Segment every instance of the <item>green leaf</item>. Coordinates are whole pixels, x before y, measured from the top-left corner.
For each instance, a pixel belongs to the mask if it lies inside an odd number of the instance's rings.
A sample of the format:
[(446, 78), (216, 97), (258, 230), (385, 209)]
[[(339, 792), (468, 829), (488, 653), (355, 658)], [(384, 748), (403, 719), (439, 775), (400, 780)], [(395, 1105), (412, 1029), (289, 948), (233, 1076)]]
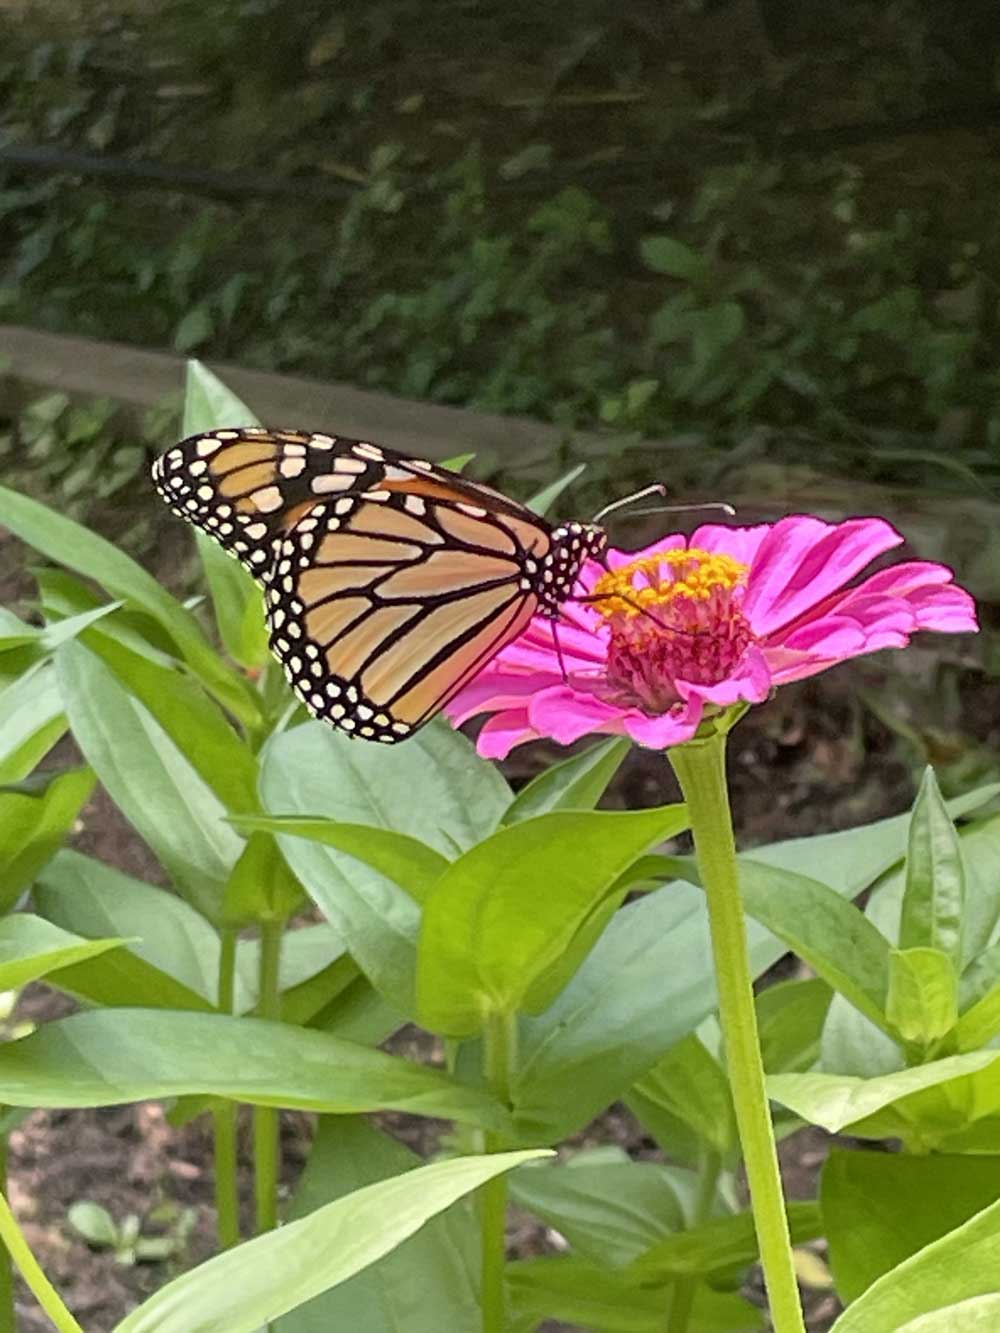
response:
[(971, 1298), (926, 1314), (907, 1322), (898, 1333), (993, 1333), (1000, 1323), (1000, 1294), (991, 1293)]
[[(751, 1212), (742, 1213), (716, 1218), (688, 1230), (682, 1230), (661, 1240), (633, 1263), (628, 1270), (628, 1278), (641, 1286), (655, 1286), (687, 1277), (707, 1278), (748, 1267), (757, 1259), (759, 1251)], [(791, 1202), (786, 1206), (793, 1245), (801, 1245), (824, 1235), (824, 1220), (816, 1202)]]
[[(272, 738), (262, 759), (261, 795), (268, 812), (382, 828), (418, 838), (448, 859), (493, 831), (511, 801), (510, 790), (493, 766), (478, 757), (469, 741), (445, 724), (431, 724), (400, 747), (362, 745), (316, 721)], [(415, 1017), (414, 977), (420, 913), (416, 902), (390, 879), (346, 852), (306, 839), (279, 835), (284, 855), (315, 902), (343, 938), (352, 957), (393, 1007)]]
[(888, 985), (889, 943), (861, 911), (824, 883), (741, 856), (740, 880), (747, 912), (786, 943), (824, 979), (881, 1028), (886, 1026), (884, 1007)]
[(523, 787), (511, 803), (503, 819), (504, 824), (510, 824), (558, 809), (589, 810), (595, 807), (629, 751), (630, 743), (627, 738), (611, 738), (547, 768)]
[(691, 886), (675, 883), (668, 891), (650, 895), (619, 910), (573, 979), (544, 1014), (521, 1022), (521, 1054), (512, 1092), (519, 1131), (526, 1141), (555, 1141), (573, 1134), (620, 1096), (673, 1045), (693, 1029), (716, 1007), (716, 995), (707, 918), (702, 894)]
[(590, 1164), (586, 1152), (564, 1164), (522, 1169), (510, 1181), (511, 1198), (516, 1204), (531, 1211), (562, 1234), (581, 1258), (614, 1268), (624, 1267), (670, 1232), (684, 1227), (684, 1208), (675, 1183), (681, 1169), (627, 1160)]
[(887, 1019), (903, 1040), (929, 1050), (952, 1032), (958, 1020), (958, 983), (952, 958), (938, 948), (911, 947), (907, 949), (889, 951), (889, 979), (886, 1013)]
[(341, 1113), (383, 1109), (404, 1110), (502, 1129), (506, 1117), (489, 1095), (456, 1082), (443, 1073), (321, 1033), (258, 1019), (217, 1014), (144, 1009), (107, 1009), (80, 1013), (47, 1024), (25, 1038), (0, 1047), (0, 1099), (11, 1105), (90, 1107), (203, 1093), (264, 1105)]
[(737, 1145), (735, 1117), (727, 1074), (696, 1033), (691, 1033), (667, 1052), (635, 1085), (628, 1099), (636, 1104), (637, 1114), (645, 1121), (649, 1112), (665, 1111), (670, 1118), (679, 1120), (700, 1140), (725, 1159), (730, 1157)]
[(818, 1058), (823, 1027), (833, 994), (829, 985), (818, 977), (782, 982), (767, 987), (756, 996), (758, 1032), (764, 1068), (769, 1073), (804, 1070), (811, 1067)]
[[(964, 960), (971, 967), (975, 967), (976, 961), (988, 948), (1000, 922), (1000, 877), (995, 873), (1000, 856), (1000, 814), (967, 825), (959, 831), (966, 886), (963, 922)], [(996, 970), (979, 995), (1000, 979), (1000, 958)], [(963, 1005), (969, 1002), (963, 981)]]
[[(457, 859), (442, 876), (425, 907), (418, 968), (418, 992), (422, 1022), (432, 1030), (456, 1036), (476, 1035), (488, 1013), (541, 1012), (554, 1000), (551, 973), (628, 866), (652, 846), (686, 827), (686, 810), (678, 805), (629, 813), (553, 812), (503, 828)], [(565, 983), (565, 972), (557, 973), (559, 983)]]
[(225, 883), (243, 848), (243, 841), (225, 821), (226, 809), (193, 765), (148, 710), (129, 693), (96, 655), (76, 641), (63, 645), (55, 655), (60, 685), (76, 741), (111, 797), (161, 861), (181, 891), (208, 915), (218, 917)]
[(70, 562), (77, 573), (96, 581), (115, 597), (151, 615), (171, 635), (191, 669), (232, 713), (248, 726), (260, 725), (259, 707), (251, 689), (222, 663), (205, 639), (194, 617), (161, 586), (156, 580), (114, 545), (82, 526), (35, 501), (0, 486), (0, 522), (21, 539), (53, 561), (64, 564)]
[(273, 1320), (359, 1272), (395, 1248), (437, 1214), (490, 1179), (530, 1159), (548, 1155), (544, 1149), (439, 1162), (366, 1187), (326, 1205), (307, 1216), (219, 1255), (165, 1286), (116, 1327), (115, 1333), (219, 1333), (256, 1333), (262, 1322)]
[(945, 1235), (996, 1200), (1000, 1192), (1000, 1157), (892, 1154), (833, 1149), (822, 1170), (820, 1200), (837, 1292), (845, 1303), (853, 1302), (875, 1282), (925, 1246)]
[[(871, 1333), (875, 1330), (901, 1330), (909, 1322), (934, 1311), (942, 1311), (975, 1297), (995, 1294), (1000, 1254), (1000, 1203), (994, 1203), (951, 1232), (926, 1246), (879, 1279), (839, 1317), (830, 1333)], [(946, 1328), (959, 1330), (962, 1325), (947, 1323)]]
[[(455, 1207), (436, 1216), (407, 1241), (356, 1276), (315, 1298), (275, 1324), (274, 1333), (325, 1333), (338, 1328), (376, 1333), (480, 1333), (481, 1316), (478, 1294), (478, 1246), (464, 1210)], [(290, 1221), (309, 1215), (324, 1205), (372, 1183), (400, 1175), (421, 1165), (421, 1159), (398, 1141), (358, 1117), (321, 1117), (307, 1164), (293, 1198)]]
[[(599, 1329), (603, 1333), (663, 1333), (668, 1327), (670, 1303), (662, 1290), (646, 1291), (631, 1284), (626, 1275), (570, 1257), (551, 1259), (537, 1259), (508, 1265), (508, 1284), (516, 1314), (527, 1321), (523, 1327), (534, 1330), (541, 1319), (556, 1319), (575, 1328)], [(716, 1292), (700, 1284), (694, 1298), (689, 1327), (699, 1333), (751, 1333), (764, 1327), (763, 1313), (736, 1294)]]
[(117, 680), (150, 714), (171, 739), (202, 779), (231, 811), (242, 813), (252, 811), (257, 807), (258, 764), (249, 747), (241, 739), (213, 699), (194, 681), (177, 669), (160, 665), (101, 634), (85, 638), (85, 645), (110, 668)]
[[(756, 862), (809, 875), (820, 875), (823, 882), (844, 896), (852, 898), (871, 885), (902, 858), (906, 850), (911, 817), (906, 814), (837, 833), (791, 839), (753, 849), (750, 859)], [(994, 782), (945, 803), (949, 814), (955, 819), (986, 804), (1000, 794), (1000, 784)]]
[(18, 782), (32, 772), (68, 728), (54, 667), (49, 663), (41, 663), (0, 691), (0, 783)]
[(66, 771), (48, 781), (37, 792), (0, 787), (0, 912), (8, 911), (62, 844), (94, 788), (94, 774), (87, 768)]
[(450, 862), (446, 857), (412, 836), (367, 825), (340, 823), (334, 820), (304, 819), (288, 816), (248, 816), (232, 820), (239, 829), (249, 832), (255, 830), (288, 837), (305, 838), (347, 853), (379, 872), (407, 891), (418, 902), (423, 902)]
[(115, 1248), (119, 1242), (119, 1232), (112, 1217), (105, 1208), (91, 1201), (82, 1200), (71, 1205), (67, 1213), (67, 1219), (70, 1225), (91, 1245), (102, 1248)]
[(50, 981), (58, 987), (95, 1003), (117, 1006), (138, 1005), (170, 1008), (207, 1010), (215, 1006), (219, 960), (219, 936), (203, 916), (176, 895), (134, 879), (98, 861), (68, 849), (58, 854), (42, 872), (32, 894), (40, 912), (59, 927), (86, 936), (109, 934), (128, 938), (128, 945), (96, 966), (67, 967)]
[(236, 926), (265, 921), (287, 921), (304, 906), (305, 896), (299, 883), (285, 861), (274, 839), (261, 833), (251, 832), (243, 851), (233, 868), (224, 890), (222, 914), (227, 925)]
[(697, 285), (706, 283), (710, 273), (709, 265), (704, 257), (683, 243), (668, 236), (644, 236), (640, 242), (640, 251), (645, 265), (655, 272), (685, 280)]
[(960, 965), (962, 953), (962, 917), (965, 893), (965, 881), (960, 840), (942, 798), (932, 769), (927, 767), (913, 810), (909, 839), (899, 938), (900, 947), (904, 949), (927, 947), (939, 949)]
[(260, 421), (239, 397), (217, 376), (196, 358), (187, 361), (182, 426), (183, 437), (229, 427), (261, 425)]
[(953, 1056), (870, 1079), (826, 1073), (777, 1074), (767, 1078), (768, 1096), (795, 1111), (799, 1116), (832, 1132), (847, 1130), (863, 1138), (902, 1138), (913, 1148), (925, 1151), (931, 1148), (945, 1150), (980, 1120), (1000, 1113), (1000, 1051), (982, 1051)]
[(955, 1031), (955, 1045), (959, 1052), (978, 1050), (990, 1043), (1000, 1031), (1000, 981), (995, 985), (965, 1011), (959, 1019)]
[(19, 912), (0, 919), (0, 991), (15, 990), (60, 968), (105, 954), (110, 950), (118, 949), (125, 941), (117, 938), (87, 939), (70, 933), (37, 916)]
[(526, 502), (528, 507), (538, 514), (545, 515), (560, 496), (586, 469), (587, 463), (581, 463), (568, 470), (565, 474), (537, 492)]

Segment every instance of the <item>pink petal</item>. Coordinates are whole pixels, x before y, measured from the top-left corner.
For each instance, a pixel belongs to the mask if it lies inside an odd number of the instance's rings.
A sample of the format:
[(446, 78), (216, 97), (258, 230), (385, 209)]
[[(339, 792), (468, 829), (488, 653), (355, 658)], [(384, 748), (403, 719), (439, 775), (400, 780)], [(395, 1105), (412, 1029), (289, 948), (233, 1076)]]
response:
[(488, 720), (481, 730), (476, 742), (477, 751), (483, 758), (503, 759), (507, 757), (512, 749), (521, 744), (539, 738), (539, 734), (533, 730), (528, 722), (528, 714), (526, 709), (510, 709), (496, 714)]
[(702, 720), (704, 704), (700, 696), (693, 696), (685, 702), (667, 713), (659, 715), (647, 715), (637, 710), (630, 710), (624, 715), (623, 726), (626, 733), (638, 743), (648, 748), (660, 749), (689, 740), (694, 736)]
[(692, 534), (690, 545), (699, 549), (728, 555), (748, 567), (752, 566), (762, 543), (771, 530), (771, 525), (765, 523), (744, 527), (732, 527), (716, 524), (703, 525)]
[(758, 637), (769, 636), (818, 605), (831, 593), (842, 587), (874, 558), (902, 541), (901, 535), (882, 519), (855, 519), (834, 526), (807, 516), (795, 516), (779, 521), (761, 544), (751, 570), (743, 609)]
[[(506, 709), (523, 707), (526, 701), (539, 689), (541, 682), (538, 674), (520, 674), (487, 667), (449, 701), (444, 711), (455, 726), (459, 726), (470, 718), (482, 712), (495, 712)], [(556, 684), (561, 678), (553, 674), (547, 683)]]
[(532, 698), (528, 706), (529, 723), (536, 731), (549, 736), (561, 744), (569, 744), (583, 736), (596, 731), (620, 733), (622, 729), (621, 722), (625, 710), (608, 703), (592, 694), (580, 692), (566, 684), (543, 689)]

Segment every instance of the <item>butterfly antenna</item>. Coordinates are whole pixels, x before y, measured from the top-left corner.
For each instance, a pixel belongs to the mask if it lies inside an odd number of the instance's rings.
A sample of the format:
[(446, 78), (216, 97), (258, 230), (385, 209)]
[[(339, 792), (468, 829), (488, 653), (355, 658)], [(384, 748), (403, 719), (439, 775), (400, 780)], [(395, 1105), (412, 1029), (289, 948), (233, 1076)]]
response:
[[(640, 516), (664, 513), (694, 512), (701, 510), (720, 510), (732, 518), (736, 513), (735, 507), (725, 502), (698, 503), (654, 506), (633, 511), (633, 516)], [(599, 523), (609, 514), (651, 495), (667, 496), (666, 484), (658, 482), (604, 506), (593, 516), (592, 523)]]
[(558, 619), (554, 615), (551, 619), (551, 626), (554, 645), (557, 658), (562, 678), (563, 684), (568, 684), (568, 675), (561, 647), (558, 631)]
[(657, 494), (666, 497), (667, 489), (663, 483), (654, 483), (639, 491), (610, 503), (599, 510), (593, 517), (591, 521), (596, 524), (609, 514), (649, 495)]

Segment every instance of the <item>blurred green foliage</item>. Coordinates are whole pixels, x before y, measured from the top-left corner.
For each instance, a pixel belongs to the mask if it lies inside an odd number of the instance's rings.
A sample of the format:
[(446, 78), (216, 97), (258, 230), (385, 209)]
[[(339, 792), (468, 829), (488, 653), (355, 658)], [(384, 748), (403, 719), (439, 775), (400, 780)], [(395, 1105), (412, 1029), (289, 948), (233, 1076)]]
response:
[[(811, 7), (790, 18), (768, 4), (699, 0), (677, 12), (588, 0), (568, 19), (539, 6), (381, 0), (337, 15), (311, 0), (292, 10), (274, 0), (174, 0), (154, 12), (124, 13), (73, 33), (24, 21), (0, 59), (1, 133), (12, 141), (233, 171), (249, 182), (235, 199), (0, 166), (0, 318), (374, 385), (396, 393), (608, 429), (617, 439), (597, 461), (596, 482), (621, 467), (615, 452), (643, 437), (671, 437), (869, 477), (958, 488), (994, 485), (1000, 473), (996, 204), (1000, 175), (970, 104), (989, 31), (976, 26), (979, 0), (970, 0), (952, 25), (922, 0)], [(253, 177), (286, 180), (285, 194), (259, 196)], [(343, 197), (317, 200), (317, 183)]]

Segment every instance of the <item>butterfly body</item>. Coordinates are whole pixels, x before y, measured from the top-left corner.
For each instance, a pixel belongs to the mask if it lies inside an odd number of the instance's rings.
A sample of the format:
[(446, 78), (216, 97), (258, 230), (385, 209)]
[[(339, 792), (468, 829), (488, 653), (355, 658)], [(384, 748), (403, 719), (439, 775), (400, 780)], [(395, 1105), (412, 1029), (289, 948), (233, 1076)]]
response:
[(571, 593), (584, 559), (604, 554), (605, 532), (592, 524), (570, 523), (556, 527), (500, 493), (434, 465), (367, 442), (307, 432), (236, 428), (192, 437), (162, 455), (153, 465), (154, 485), (174, 512), (212, 537), (245, 566), (264, 588), (271, 645), (299, 698), (313, 714), (352, 735), (390, 743), (406, 738), (427, 721), (539, 612), (554, 617)]

